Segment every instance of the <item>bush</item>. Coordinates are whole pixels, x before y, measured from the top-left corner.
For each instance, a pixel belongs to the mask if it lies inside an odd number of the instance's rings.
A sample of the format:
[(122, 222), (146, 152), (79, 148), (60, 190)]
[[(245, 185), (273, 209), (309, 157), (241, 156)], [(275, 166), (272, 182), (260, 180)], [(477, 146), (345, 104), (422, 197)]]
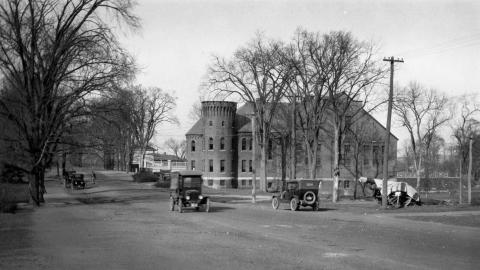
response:
[(146, 171), (142, 171), (133, 175), (133, 181), (136, 182), (142, 183), (143, 182), (155, 182), (160, 178), (151, 172)]

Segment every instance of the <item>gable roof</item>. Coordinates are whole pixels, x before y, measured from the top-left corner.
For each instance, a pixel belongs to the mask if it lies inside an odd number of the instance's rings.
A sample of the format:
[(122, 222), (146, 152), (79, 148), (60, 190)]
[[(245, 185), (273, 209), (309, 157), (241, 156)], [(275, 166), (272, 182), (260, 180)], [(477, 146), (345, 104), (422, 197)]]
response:
[(186, 134), (187, 135), (202, 135), (203, 133), (203, 122), (201, 118), (200, 120), (198, 120)]

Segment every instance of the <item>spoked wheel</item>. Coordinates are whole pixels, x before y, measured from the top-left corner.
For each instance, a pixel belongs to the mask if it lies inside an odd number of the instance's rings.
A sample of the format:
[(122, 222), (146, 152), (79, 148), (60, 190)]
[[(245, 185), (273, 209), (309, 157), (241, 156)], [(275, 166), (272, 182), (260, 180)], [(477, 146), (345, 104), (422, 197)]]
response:
[(178, 208), (177, 209), (179, 213), (182, 213), (183, 212), (183, 208), (181, 200), (179, 198), (178, 204)]
[(291, 199), (290, 203), (290, 207), (292, 211), (296, 211), (297, 210), (299, 206), (299, 202), (297, 198), (292, 198), (294, 199)]
[(174, 200), (171, 196), (169, 202), (169, 207), (170, 211), (174, 211)]
[(210, 212), (210, 199), (208, 198), (206, 199), (205, 208), (205, 212)]
[(273, 209), (277, 210), (279, 208), (280, 204), (280, 202), (278, 198), (276, 197), (275, 196), (272, 200), (272, 205)]
[(388, 199), (389, 203), (390, 204), (394, 207), (396, 208), (400, 208), (402, 206), (401, 201), (401, 196), (391, 195), (390, 195)]

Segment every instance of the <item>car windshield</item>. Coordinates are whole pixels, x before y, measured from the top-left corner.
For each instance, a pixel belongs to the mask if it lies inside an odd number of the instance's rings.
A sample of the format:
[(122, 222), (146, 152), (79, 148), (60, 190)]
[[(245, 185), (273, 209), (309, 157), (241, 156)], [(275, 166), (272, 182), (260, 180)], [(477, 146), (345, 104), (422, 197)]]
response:
[(292, 183), (287, 183), (287, 189), (296, 189), (298, 185), (298, 183), (294, 182)]
[(202, 183), (202, 179), (199, 177), (184, 177), (184, 182), (183, 184), (184, 188), (197, 188), (201, 187)]

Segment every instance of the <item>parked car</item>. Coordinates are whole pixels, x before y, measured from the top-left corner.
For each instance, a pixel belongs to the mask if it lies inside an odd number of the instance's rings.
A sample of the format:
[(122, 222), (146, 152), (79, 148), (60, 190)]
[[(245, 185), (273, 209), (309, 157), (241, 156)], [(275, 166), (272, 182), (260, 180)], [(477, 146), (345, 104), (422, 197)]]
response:
[[(394, 179), (390, 180), (387, 180), (387, 204), (397, 208), (403, 207), (416, 204), (421, 204), (420, 196), (416, 189), (411, 186), (405, 182), (398, 182)], [(369, 188), (373, 190), (373, 197), (380, 203), (382, 202), (383, 186), (383, 179), (371, 179), (373, 178), (360, 177), (359, 182), (363, 183), (368, 184)]]
[(201, 172), (195, 171), (181, 171), (177, 172), (172, 172), (170, 176), (171, 177), (170, 186), (170, 196), (169, 207), (171, 211), (175, 211), (175, 206), (180, 214), (186, 208), (192, 208), (198, 211), (201, 207), (205, 212), (210, 212), (210, 201), (209, 197), (202, 194), (202, 190), (203, 180)]
[(319, 194), (319, 190), (320, 180), (290, 180), (286, 181), (282, 188), (282, 191), (273, 195), (272, 200), (272, 206), (274, 209), (278, 209), (281, 203), (289, 203), (290, 209), (293, 211), (299, 210), (300, 206), (307, 207), (311, 207), (316, 212), (319, 208), (319, 204), (320, 202), (318, 194)]
[(75, 172), (72, 176), (72, 180), (71, 178), (72, 183), (71, 185), (72, 189), (76, 189), (80, 188), (85, 189), (86, 185), (85, 181), (84, 180), (84, 174), (76, 173)]

